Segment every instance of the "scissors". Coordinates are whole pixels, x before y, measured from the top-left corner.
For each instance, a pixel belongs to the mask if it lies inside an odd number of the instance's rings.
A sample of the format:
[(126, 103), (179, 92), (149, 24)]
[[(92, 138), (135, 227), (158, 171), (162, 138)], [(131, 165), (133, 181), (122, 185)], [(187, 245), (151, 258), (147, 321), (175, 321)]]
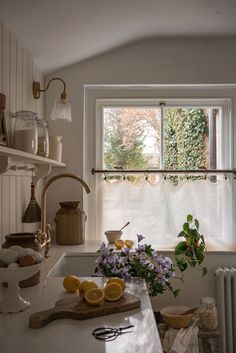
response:
[(115, 340), (118, 336), (125, 333), (131, 332), (133, 331), (129, 331), (123, 332), (125, 330), (134, 327), (134, 325), (128, 325), (130, 326), (116, 328), (104, 327), (100, 327), (95, 329), (92, 333), (93, 336), (97, 339), (103, 341), (111, 341)]

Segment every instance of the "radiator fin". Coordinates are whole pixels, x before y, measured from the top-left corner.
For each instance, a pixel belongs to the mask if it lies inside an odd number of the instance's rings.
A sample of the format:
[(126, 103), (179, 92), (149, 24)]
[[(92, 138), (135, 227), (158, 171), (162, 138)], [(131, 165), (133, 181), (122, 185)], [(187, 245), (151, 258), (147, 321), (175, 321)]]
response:
[(219, 328), (221, 333), (220, 338), (220, 353), (236, 353), (236, 306), (235, 302), (236, 298), (236, 268), (218, 268), (216, 271), (217, 297), (217, 302), (218, 316)]

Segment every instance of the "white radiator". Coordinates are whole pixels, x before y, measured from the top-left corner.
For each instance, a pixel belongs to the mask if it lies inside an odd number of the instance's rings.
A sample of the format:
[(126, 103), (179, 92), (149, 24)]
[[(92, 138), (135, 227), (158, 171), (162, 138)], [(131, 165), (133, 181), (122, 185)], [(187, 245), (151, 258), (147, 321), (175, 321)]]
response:
[(236, 353), (236, 268), (218, 268), (216, 271), (217, 297), (218, 320), (220, 333), (220, 353)]

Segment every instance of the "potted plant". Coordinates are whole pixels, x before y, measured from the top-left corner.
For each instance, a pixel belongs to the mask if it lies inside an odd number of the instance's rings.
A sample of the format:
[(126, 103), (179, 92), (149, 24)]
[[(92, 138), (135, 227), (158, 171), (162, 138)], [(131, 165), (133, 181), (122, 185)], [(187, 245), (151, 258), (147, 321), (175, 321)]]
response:
[(188, 266), (193, 268), (197, 268), (202, 270), (202, 274), (203, 276), (207, 274), (207, 268), (202, 266), (204, 259), (204, 252), (206, 249), (204, 237), (199, 230), (199, 222), (196, 218), (195, 220), (192, 215), (188, 215), (186, 221), (182, 227), (182, 231), (178, 235), (178, 237), (182, 237), (185, 239), (177, 244), (175, 248), (175, 257), (176, 263), (181, 272), (185, 271)]

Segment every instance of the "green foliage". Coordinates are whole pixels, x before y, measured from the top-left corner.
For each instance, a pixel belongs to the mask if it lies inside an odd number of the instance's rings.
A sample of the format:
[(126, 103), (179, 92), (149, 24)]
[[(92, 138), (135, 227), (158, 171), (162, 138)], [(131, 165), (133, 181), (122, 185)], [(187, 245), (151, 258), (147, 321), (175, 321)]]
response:
[(204, 110), (199, 108), (190, 108), (186, 109), (166, 109), (165, 112), (164, 137), (164, 165), (166, 169), (187, 169), (204, 168), (206, 165), (206, 156), (207, 128), (206, 115)]
[(176, 263), (180, 270), (182, 272), (186, 270), (188, 266), (194, 268), (196, 267), (201, 269), (203, 276), (207, 274), (207, 268), (202, 266), (204, 259), (205, 243), (204, 236), (199, 233), (199, 222), (196, 218), (195, 220), (192, 215), (188, 215), (186, 221), (182, 226), (182, 230), (177, 237), (184, 237), (184, 240), (178, 243), (175, 248), (175, 257)]

